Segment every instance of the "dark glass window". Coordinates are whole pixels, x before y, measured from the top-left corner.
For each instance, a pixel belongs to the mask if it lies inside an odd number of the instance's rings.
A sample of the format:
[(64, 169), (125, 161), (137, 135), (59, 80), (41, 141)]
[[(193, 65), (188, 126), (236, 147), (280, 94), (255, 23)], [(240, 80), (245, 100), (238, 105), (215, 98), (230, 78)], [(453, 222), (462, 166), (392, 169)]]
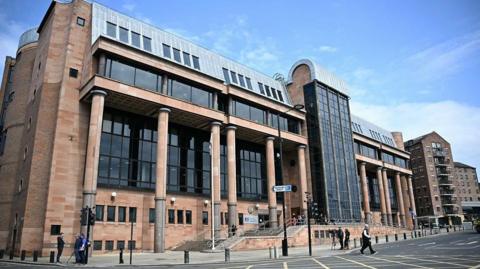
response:
[(155, 223), (155, 208), (149, 208), (149, 223)]
[(96, 221), (104, 221), (104, 206), (102, 205), (96, 205), (95, 208), (95, 215)]
[(139, 68), (135, 68), (135, 67), (117, 60), (107, 59), (106, 66), (105, 76), (122, 82), (127, 84), (136, 86), (144, 89), (156, 91), (160, 91), (162, 82), (162, 76), (158, 74)]
[(131, 241), (129, 239), (128, 244), (128, 249), (136, 249), (136, 242), (135, 240)]
[(277, 94), (275, 93), (277, 93), (276, 89), (272, 88), (271, 87), (271, 92), (274, 99), (278, 99)]
[(185, 65), (190, 66), (191, 66), (190, 55), (189, 53), (183, 52), (183, 61)]
[(184, 224), (183, 210), (177, 210), (177, 224)]
[(238, 76), (240, 85), (243, 87), (247, 86), (245, 84), (244, 76), (240, 74)]
[(93, 250), (102, 250), (102, 241), (100, 240), (94, 240), (93, 245)]
[(262, 83), (258, 83), (259, 89), (262, 95), (266, 95), (265, 94), (264, 88)]
[(175, 210), (173, 209), (168, 209), (168, 223), (171, 224), (175, 224)]
[(269, 86), (265, 85), (264, 84), (265, 91), (268, 97), (271, 97), (271, 94)]
[(230, 84), (230, 80), (229, 71), (227, 69), (223, 68), (222, 67), (225, 82), (227, 83), (225, 84)]
[(171, 96), (188, 101), (201, 106), (212, 108), (213, 104), (212, 100), (213, 96), (212, 93), (206, 90), (196, 87), (190, 85), (173, 79), (169, 79), (168, 88), (168, 94)]
[(115, 210), (116, 210), (115, 206), (108, 206), (107, 209), (107, 221), (112, 222), (116, 221), (115, 220)]
[(192, 212), (190, 210), (186, 210), (185, 214), (186, 224), (192, 224)]
[(170, 46), (166, 45), (167, 44), (162, 44), (163, 50), (163, 56), (166, 58), (171, 58), (171, 50)]
[(119, 208), (118, 206), (118, 222), (125, 222), (126, 220), (126, 207), (124, 207), (120, 206)]
[(282, 102), (284, 102), (283, 96), (281, 91), (279, 89), (278, 92), (278, 99)]
[(111, 63), (110, 72), (107, 76), (113, 79), (123, 82), (127, 84), (134, 85), (135, 69), (135, 68), (129, 65), (120, 62), (115, 60), (113, 60), (108, 63)]
[(382, 160), (390, 164), (395, 164), (394, 160), (394, 156), (388, 153), (384, 152), (382, 152)]
[(199, 59), (197, 56), (193, 56), (192, 54), (193, 67), (198, 70), (200, 70), (200, 66)]
[(121, 27), (119, 27), (119, 33), (120, 41), (127, 43), (129, 42), (129, 30), (125, 28)]
[(265, 148), (258, 145), (239, 140), (237, 140), (237, 150), (236, 154), (237, 166), (237, 196), (242, 198), (259, 200), (266, 199), (267, 195), (266, 178), (266, 169), (265, 171), (266, 164), (264, 154)]
[(158, 76), (158, 75), (151, 72), (136, 68), (135, 79), (135, 86), (146, 89), (154, 90), (158, 91), (159, 87), (158, 85), (161, 85), (161, 81), (157, 85), (157, 79), (161, 80), (161, 76)]
[(266, 120), (266, 112), (262, 109), (255, 107), (239, 101), (234, 99), (233, 104), (233, 114), (239, 117), (253, 121), (262, 124), (264, 124)]
[(208, 212), (206, 211), (202, 211), (202, 222), (204, 225), (208, 225), (208, 219), (209, 215), (208, 217)]
[(114, 241), (110, 240), (106, 240), (108, 241), (105, 241), (105, 250), (112, 251), (113, 251), (114, 245)]
[(252, 90), (253, 89), (252, 86), (251, 79), (249, 77), (245, 77), (247, 86), (248, 89)]
[(131, 43), (132, 45), (140, 48), (140, 34), (137, 33), (132, 31), (131, 34)]
[(149, 38), (145, 36), (143, 36), (143, 46), (144, 50), (151, 52), (151, 38)]
[(107, 22), (107, 35), (111, 37), (116, 38), (116, 31), (117, 27), (116, 24), (110, 23), (112, 22)]
[(129, 222), (133, 222), (136, 223), (137, 208), (135, 207), (130, 207), (129, 210)]
[(238, 213), (238, 221), (239, 225), (244, 225), (243, 213)]
[(230, 71), (231, 78), (233, 83), (237, 84), (238, 82), (237, 78), (237, 74), (233, 71)]
[(179, 50), (175, 48), (173, 48), (173, 52), (174, 60), (180, 63), (181, 63), (181, 61), (180, 50)]
[(85, 19), (81, 17), (77, 17), (77, 25), (82, 26), (82, 27), (85, 26)]
[(117, 250), (125, 249), (125, 241), (123, 240), (118, 240), (117, 243)]
[(78, 76), (78, 70), (73, 68), (70, 68), (69, 71), (69, 76), (75, 78), (79, 77)]
[(51, 225), (51, 233), (49, 234), (54, 235), (60, 235), (61, 231), (61, 225)]

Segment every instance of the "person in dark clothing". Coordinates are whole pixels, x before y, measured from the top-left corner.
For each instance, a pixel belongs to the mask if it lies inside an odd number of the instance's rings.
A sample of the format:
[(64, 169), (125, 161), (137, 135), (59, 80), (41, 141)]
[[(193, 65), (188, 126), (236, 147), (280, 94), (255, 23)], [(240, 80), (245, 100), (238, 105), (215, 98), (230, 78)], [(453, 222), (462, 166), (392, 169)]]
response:
[(362, 233), (362, 247), (360, 251), (362, 255), (364, 254), (364, 250), (368, 247), (372, 255), (378, 253), (372, 248), (371, 243), (371, 237), (369, 233), (369, 228), (367, 224), (365, 224), (365, 227)]
[(344, 245), (344, 249), (349, 249), (349, 247), (350, 233), (348, 229), (345, 229), (345, 236)]
[(59, 234), (61, 235), (57, 237), (57, 257), (56, 259), (57, 263), (60, 263), (60, 258), (63, 252), (64, 247), (65, 243), (64, 238), (64, 234), (63, 232)]
[(232, 236), (235, 236), (236, 235), (236, 231), (237, 229), (235, 225), (232, 225), (231, 230)]
[(76, 238), (74, 245), (75, 263), (79, 264), (80, 262), (81, 264), (80, 248), (82, 244), (82, 240), (81, 235), (77, 235)]
[(339, 227), (337, 231), (337, 235), (340, 245), (340, 250), (343, 250), (344, 248), (344, 233), (341, 227)]

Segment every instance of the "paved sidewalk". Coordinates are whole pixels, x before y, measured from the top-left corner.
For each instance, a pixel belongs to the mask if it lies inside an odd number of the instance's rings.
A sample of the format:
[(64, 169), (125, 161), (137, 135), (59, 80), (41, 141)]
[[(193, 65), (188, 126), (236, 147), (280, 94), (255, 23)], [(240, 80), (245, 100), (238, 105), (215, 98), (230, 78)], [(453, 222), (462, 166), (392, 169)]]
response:
[[(175, 265), (184, 264), (184, 251), (167, 251), (164, 253), (133, 253), (132, 265)], [(268, 248), (263, 250), (232, 251), (230, 255), (230, 262), (265, 261), (270, 259), (270, 253)], [(213, 253), (190, 252), (190, 264), (215, 263), (221, 263), (225, 262), (225, 253), (222, 251)], [(316, 257), (328, 257), (343, 254), (354, 251), (358, 251), (360, 244), (357, 239), (357, 247), (355, 250), (353, 238), (350, 243), (352, 250), (342, 251), (338, 250), (339, 245), (337, 242), (337, 250), (332, 250), (330, 245), (318, 245), (312, 246), (312, 255)], [(103, 254), (94, 256), (89, 258), (89, 267), (102, 267), (123, 266), (119, 264), (119, 254)], [(308, 247), (289, 247), (289, 257), (281, 257), (281, 248), (277, 246), (277, 253), (278, 259), (286, 259), (308, 257)], [(69, 264), (65, 264), (69, 257), (68, 256), (62, 258), (62, 264), (55, 264), (59, 266), (72, 266), (74, 256)], [(45, 264), (54, 265), (49, 263), (49, 257), (41, 257), (36, 264)], [(125, 265), (129, 265), (129, 253), (125, 251), (124, 256)], [(379, 240), (378, 244), (383, 244), (387, 242), (385, 236), (379, 236)], [(389, 236), (389, 242), (395, 242), (395, 236)], [(374, 234), (371, 239), (374, 247), (376, 245)], [(427, 237), (443, 235), (448, 233), (443, 233), (436, 235), (429, 235), (428, 232)], [(21, 263), (31, 263), (31, 257)], [(411, 238), (411, 235), (407, 233), (407, 240), (416, 240)], [(399, 241), (404, 241), (402, 233), (398, 238)], [(15, 258), (12, 262), (20, 262), (19, 258)], [(3, 261), (7, 261), (8, 257), (4, 257)]]

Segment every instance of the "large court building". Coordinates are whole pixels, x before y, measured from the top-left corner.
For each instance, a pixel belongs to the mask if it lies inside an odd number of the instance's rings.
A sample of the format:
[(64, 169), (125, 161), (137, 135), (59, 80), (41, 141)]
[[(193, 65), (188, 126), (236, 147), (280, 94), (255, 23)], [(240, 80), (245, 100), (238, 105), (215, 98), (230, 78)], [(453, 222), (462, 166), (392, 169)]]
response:
[[(86, 206), (94, 208), (96, 221), (92, 232), (93, 250), (108, 251), (132, 246), (135, 250), (161, 252), (188, 241), (209, 238), (212, 224), (217, 238), (227, 238), (231, 226), (236, 225), (239, 232), (257, 227), (255, 219), (273, 228), (294, 216), (305, 214), (307, 193), (311, 193), (320, 210), (322, 220), (351, 223), (364, 221), (381, 225), (407, 225), (412, 198), (408, 155), (400, 145), (404, 143), (389, 133), (351, 116), (345, 83), (309, 60), (301, 60), (293, 65), (287, 81), (272, 78), (177, 36), (98, 4), (77, 0), (69, 3), (53, 1), (38, 28), (27, 31), (21, 36), (16, 57), (7, 57), (1, 87), (0, 132), (0, 249), (9, 249), (48, 252), (56, 247), (56, 237), (61, 232), (65, 233), (67, 247), (71, 247), (76, 234), (86, 230), (80, 226), (80, 210)], [(296, 185), (298, 190), (282, 196), (272, 191), (272, 186), (283, 184)], [(285, 199), (285, 212), (280, 204)], [(130, 228), (135, 232), (130, 241)]]

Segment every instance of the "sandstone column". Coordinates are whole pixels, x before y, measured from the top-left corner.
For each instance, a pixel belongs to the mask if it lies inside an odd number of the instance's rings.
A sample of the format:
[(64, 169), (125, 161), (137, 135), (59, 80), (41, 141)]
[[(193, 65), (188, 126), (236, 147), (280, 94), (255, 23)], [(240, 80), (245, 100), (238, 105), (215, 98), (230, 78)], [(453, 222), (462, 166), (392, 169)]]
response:
[[(234, 126), (227, 126), (227, 165), (228, 187), (228, 224), (230, 228), (233, 225), (237, 226), (237, 204), (236, 167), (236, 149), (235, 132), (237, 128)], [(229, 228), (229, 236), (232, 236), (232, 233)]]
[(367, 163), (363, 162), (360, 165), (360, 182), (362, 194), (365, 218), (365, 222), (367, 223), (371, 223), (371, 213), (369, 201), (369, 196), (367, 179), (366, 174), (366, 164)]
[(400, 222), (398, 223), (402, 226), (400, 227), (406, 227), (406, 221), (405, 216), (404, 203), (402, 190), (401, 185), (400, 173), (398, 171), (395, 175), (396, 194), (397, 196), (398, 209)]
[(273, 190), (273, 186), (275, 186), (275, 164), (274, 147), (274, 143), (275, 137), (266, 137), (266, 153), (267, 175), (267, 184), (268, 198), (269, 216), (269, 220), (272, 228), (276, 228), (278, 226), (277, 217), (277, 209), (276, 194)]
[(406, 227), (410, 228), (408, 229), (413, 229), (413, 226), (412, 217), (409, 211), (409, 209), (411, 206), (408, 187), (407, 178), (403, 175), (401, 175), (401, 182), (402, 194), (404, 202), (404, 211), (406, 218)]
[(389, 188), (389, 181), (387, 175), (387, 170), (388, 169), (384, 168), (382, 170), (383, 177), (383, 181), (385, 194), (385, 201), (387, 216), (388, 225), (392, 226), (393, 224), (392, 213), (391, 208), (391, 204)]
[(155, 203), (155, 215), (154, 238), (154, 253), (165, 252), (165, 225), (166, 221), (165, 217), (166, 205), (166, 195), (167, 173), (168, 140), (168, 125), (170, 109), (166, 108), (160, 108), (158, 115), (157, 138), (157, 145), (156, 180)]
[(407, 179), (409, 191), (410, 205), (411, 209), (415, 216), (413, 220), (415, 228), (416, 230), (418, 226), (417, 220), (417, 217), (415, 204), (413, 188), (412, 183), (412, 177), (410, 176), (409, 175)]
[(91, 93), (92, 97), (90, 119), (85, 166), (85, 173), (83, 191), (83, 207), (87, 206), (91, 208), (95, 207), (95, 200), (97, 184), (98, 168), (102, 127), (104, 106), (105, 96), (108, 94), (104, 91), (98, 90), (93, 90)]
[(378, 167), (377, 170), (377, 176), (379, 191), (380, 200), (381, 220), (383, 225), (386, 225), (387, 223), (387, 216), (386, 205), (384, 187), (382, 175), (382, 167)]
[(213, 214), (214, 220), (214, 226), (215, 238), (220, 238), (221, 227), (220, 218), (221, 195), (220, 172), (220, 129), (221, 123), (216, 121), (211, 123), (211, 152), (212, 164), (211, 171), (213, 179), (213, 196), (214, 210)]
[(306, 146), (304, 145), (300, 145), (297, 147), (298, 155), (299, 179), (301, 195), (300, 196), (302, 200), (301, 201), (301, 210), (303, 215), (307, 217), (307, 202), (306, 204), (307, 196), (306, 194), (307, 190), (307, 176), (306, 169), (305, 156), (305, 152)]

